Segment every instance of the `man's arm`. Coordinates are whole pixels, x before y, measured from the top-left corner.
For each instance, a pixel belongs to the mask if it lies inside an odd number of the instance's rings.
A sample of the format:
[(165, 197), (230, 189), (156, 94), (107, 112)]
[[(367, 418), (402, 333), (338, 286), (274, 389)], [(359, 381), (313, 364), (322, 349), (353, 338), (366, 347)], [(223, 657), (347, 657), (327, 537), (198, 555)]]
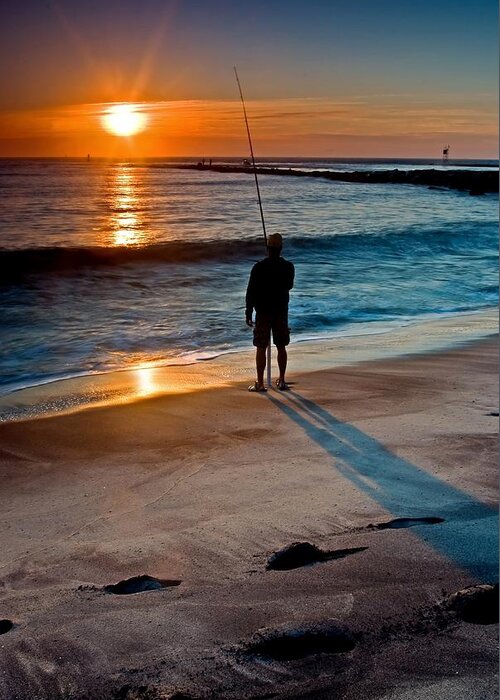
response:
[(288, 279), (288, 290), (292, 289), (294, 285), (294, 281), (295, 269), (293, 263), (289, 262)]
[(245, 317), (247, 325), (252, 326), (252, 319), (253, 311), (255, 304), (255, 286), (256, 282), (255, 277), (255, 266), (251, 272), (247, 288), (246, 295), (246, 304)]

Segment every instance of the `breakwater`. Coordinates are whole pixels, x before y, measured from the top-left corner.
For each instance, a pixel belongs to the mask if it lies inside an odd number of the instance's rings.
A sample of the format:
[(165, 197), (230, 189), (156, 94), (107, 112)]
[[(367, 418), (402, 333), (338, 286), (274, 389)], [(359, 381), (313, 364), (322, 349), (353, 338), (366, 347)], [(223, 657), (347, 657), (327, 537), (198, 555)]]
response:
[[(309, 177), (337, 181), (358, 183), (403, 184), (426, 186), (432, 188), (444, 188), (467, 191), (472, 195), (481, 195), (499, 192), (499, 176), (496, 170), (481, 171), (450, 169), (424, 169), (402, 170), (397, 169), (387, 170), (353, 171), (311, 170), (257, 166), (256, 170), (259, 175), (269, 175), (289, 177)], [(178, 169), (204, 170), (222, 173), (233, 173), (254, 174), (251, 166), (244, 165), (212, 164), (197, 163), (195, 164), (157, 165), (149, 167), (166, 167)]]

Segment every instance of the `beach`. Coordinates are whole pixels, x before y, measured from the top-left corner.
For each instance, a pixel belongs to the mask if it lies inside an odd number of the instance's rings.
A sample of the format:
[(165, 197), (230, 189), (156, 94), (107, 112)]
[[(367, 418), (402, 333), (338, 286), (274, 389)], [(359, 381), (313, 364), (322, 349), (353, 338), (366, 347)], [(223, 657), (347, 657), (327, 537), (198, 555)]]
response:
[[(268, 231), (284, 231), (284, 257), (294, 262), (296, 277), (290, 300), (289, 392), (247, 393), (256, 375), (251, 331), (244, 322), (245, 289), (252, 266), (265, 252), (256, 223), (253, 179), (230, 164), (222, 171), (173, 167), (172, 161), (45, 160), (2, 161), (0, 172), (12, 205), (0, 212), (3, 227), (2, 352), (0, 359), (0, 454), (4, 500), (0, 570), (0, 700), (164, 700), (292, 698), (493, 700), (496, 696), (498, 561), (496, 436), (498, 425), (497, 377), (498, 217), (496, 196), (404, 183), (391, 175), (400, 162), (283, 161), (276, 165), (302, 173), (336, 171), (340, 178), (262, 176)], [(424, 163), (410, 161), (404, 181), (417, 183), (430, 174)], [(460, 171), (468, 184), (487, 173), (488, 163), (469, 163)], [(358, 181), (342, 181), (354, 171)]]
[[(246, 392), (253, 355), (239, 353), (196, 365), (196, 381), (182, 382), (192, 368), (162, 368), (160, 373), (177, 373), (177, 381), (138, 396), (125, 372), (100, 379), (108, 386), (119, 377), (129, 389), (103, 394), (101, 403), (70, 402), (1, 424), (3, 506), (0, 617), (15, 624), (2, 638), (1, 700), (221, 698), (382, 698), (392, 700), (439, 698), (493, 699), (497, 693), (498, 628), (491, 600), (479, 616), (466, 619), (450, 601), (450, 595), (470, 586), (498, 581), (497, 486), (497, 344), (495, 336), (461, 335), (451, 347), (441, 340), (450, 334), (451, 323), (439, 332), (416, 328), (407, 345), (397, 336), (386, 356), (372, 352), (362, 358), (321, 341), (291, 347), (291, 391), (252, 395)], [(62, 384), (46, 385), (51, 397), (37, 395), (34, 404), (84, 390)], [(293, 552), (271, 559), (292, 543), (310, 543), (305, 560)], [(105, 587), (140, 576), (150, 576), (112, 589)], [(437, 342), (418, 345), (415, 338), (431, 335)], [(128, 589), (157, 588), (124, 596)]]

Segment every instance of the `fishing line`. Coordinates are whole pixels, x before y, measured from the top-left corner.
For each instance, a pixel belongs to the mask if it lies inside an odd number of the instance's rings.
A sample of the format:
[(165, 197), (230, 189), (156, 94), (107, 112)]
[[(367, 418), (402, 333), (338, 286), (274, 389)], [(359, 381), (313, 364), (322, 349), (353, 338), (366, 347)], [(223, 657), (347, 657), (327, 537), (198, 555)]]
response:
[(265, 223), (261, 199), (256, 167), (253, 148), (250, 130), (246, 110), (244, 99), (236, 67), (233, 66), (238, 87), (243, 109), (244, 116), (248, 138), (249, 144), (256, 187), (263, 231), (266, 247), (267, 245), (267, 236)]

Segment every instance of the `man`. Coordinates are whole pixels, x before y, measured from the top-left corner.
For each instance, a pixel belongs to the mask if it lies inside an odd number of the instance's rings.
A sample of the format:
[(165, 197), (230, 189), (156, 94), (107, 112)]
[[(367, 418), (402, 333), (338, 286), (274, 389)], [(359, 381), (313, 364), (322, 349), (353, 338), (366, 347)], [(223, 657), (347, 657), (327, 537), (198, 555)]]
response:
[[(286, 347), (290, 341), (288, 318), (289, 290), (293, 289), (294, 277), (294, 265), (280, 256), (283, 240), (281, 234), (271, 234), (267, 240), (268, 257), (256, 263), (252, 269), (246, 294), (246, 324), (254, 329), (253, 343), (256, 348), (257, 381), (249, 387), (249, 391), (256, 392), (266, 391), (264, 384), (264, 372), (266, 365), (266, 351), (272, 333), (273, 341), (276, 346), (279, 371), (279, 377), (275, 384), (280, 391), (288, 389), (285, 379), (287, 363), (287, 352)], [(256, 312), (255, 323), (251, 322), (254, 308)]]

